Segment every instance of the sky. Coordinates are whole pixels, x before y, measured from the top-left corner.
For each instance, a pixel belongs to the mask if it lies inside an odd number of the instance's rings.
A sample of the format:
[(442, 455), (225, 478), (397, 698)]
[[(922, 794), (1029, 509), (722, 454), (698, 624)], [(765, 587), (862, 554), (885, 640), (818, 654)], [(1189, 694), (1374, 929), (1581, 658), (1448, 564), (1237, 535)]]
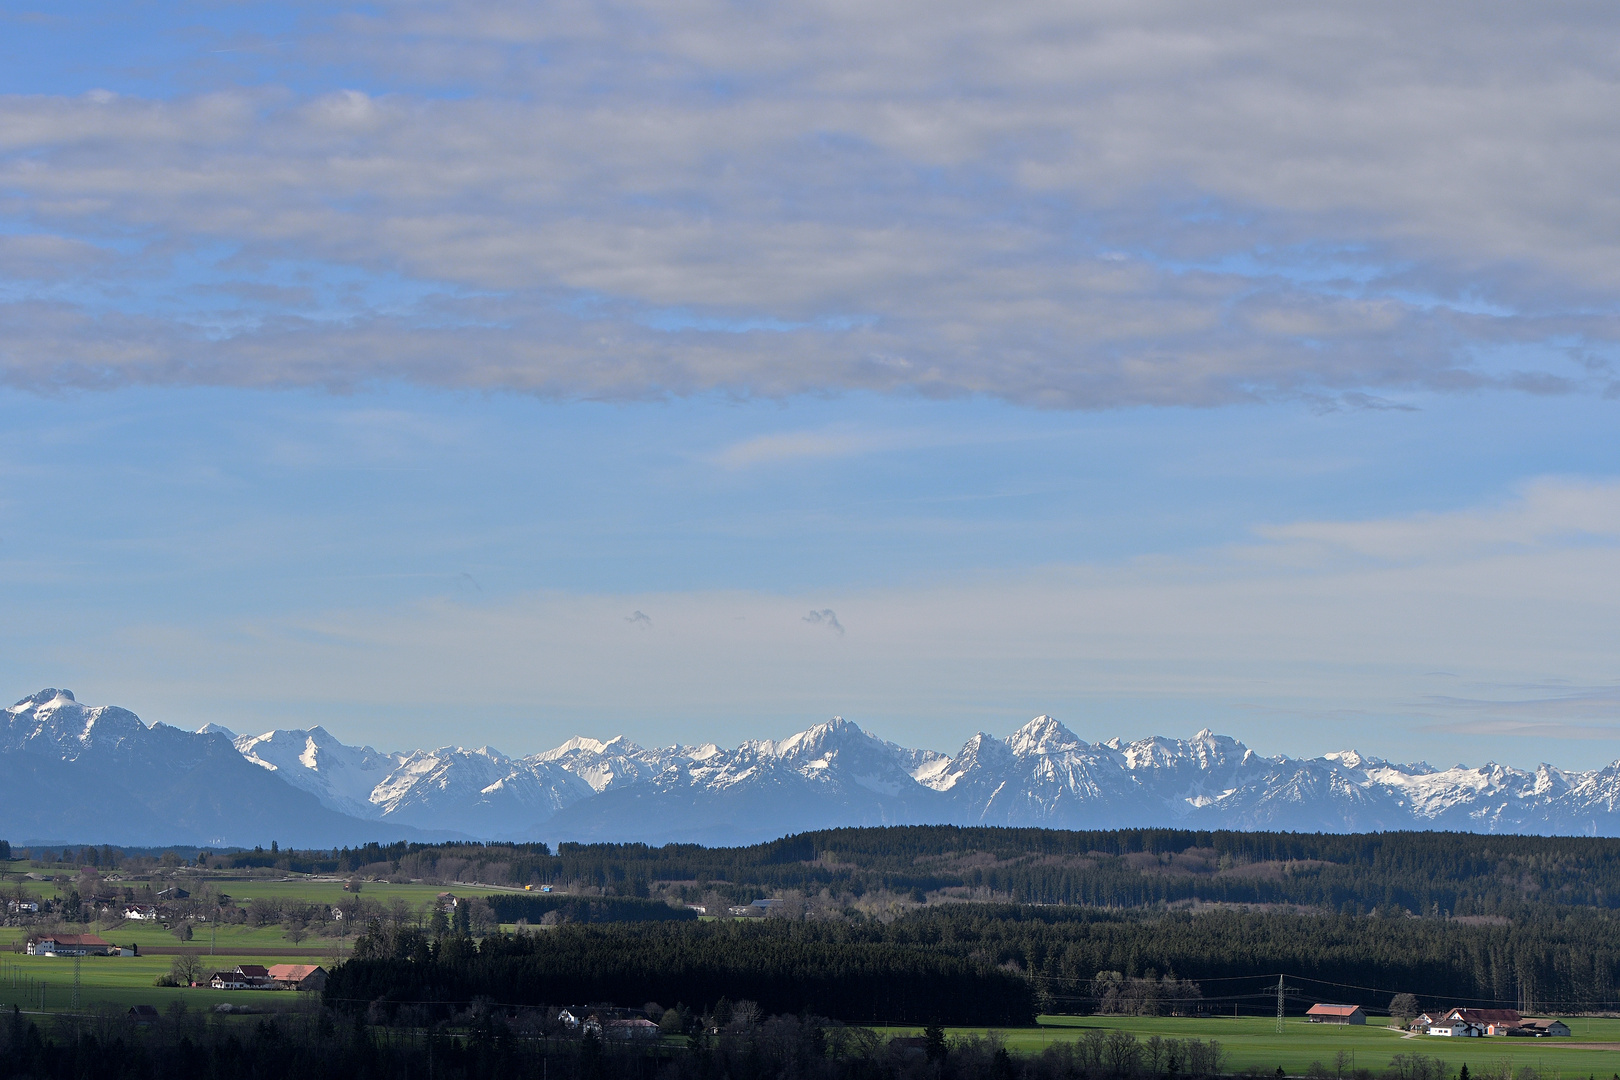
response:
[(16, 3), (0, 0), (0, 677), (15, 699), (52, 685), (177, 726), (311, 727), (386, 749), (463, 743), (529, 754), (579, 733), (664, 744), (779, 737), (839, 714), (896, 743), (945, 750), (1051, 713), (1086, 740), (1222, 731), (1269, 755), (1352, 749), (1401, 761), (1592, 768), (1620, 758), (1620, 160), (1620, 25), (1607, 5), (798, 3)]

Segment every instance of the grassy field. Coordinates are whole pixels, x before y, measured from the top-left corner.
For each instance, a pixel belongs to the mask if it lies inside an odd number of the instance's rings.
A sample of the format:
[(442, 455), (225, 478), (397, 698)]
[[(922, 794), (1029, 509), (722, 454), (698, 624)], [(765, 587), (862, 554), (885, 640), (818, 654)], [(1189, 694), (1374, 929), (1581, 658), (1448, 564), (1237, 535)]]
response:
[[(196, 881), (210, 884), (237, 902), (245, 903), (255, 897), (299, 899), (312, 903), (336, 904), (355, 895), (344, 891), (344, 880), (339, 878), (286, 879), (237, 873), (206, 872), (197, 875)], [(381, 881), (365, 881), (361, 897), (385, 904), (397, 898), (415, 906), (431, 901), (440, 893), (450, 891), (462, 896), (514, 891), (511, 887), (485, 887), (458, 883), (450, 886), (415, 883), (393, 883)], [(42, 899), (60, 897), (63, 891), (56, 883), (25, 878), (29, 872), (45, 875), (63, 874), (72, 877), (78, 874), (78, 867), (56, 866), (40, 868), (25, 860), (0, 861), (0, 889), (7, 893), (20, 882), (29, 894)], [(141, 884), (136, 880), (123, 881), (119, 870), (106, 871), (105, 879), (114, 884)], [(178, 882), (166, 879), (155, 883), (157, 889)], [(189, 881), (182, 879), (178, 883), (191, 887)]]
[[(85, 932), (96, 934), (117, 945), (138, 945), (142, 953), (152, 950), (170, 954), (181, 949), (207, 954), (211, 947), (220, 955), (251, 956), (257, 953), (278, 956), (291, 951), (316, 956), (325, 955), (346, 944), (342, 937), (327, 938), (311, 936), (299, 943), (292, 942), (281, 925), (257, 928), (242, 924), (222, 924), (214, 928), (206, 923), (194, 924), (193, 940), (182, 943), (158, 923), (123, 921), (108, 923), (97, 921), (83, 926)], [(0, 952), (8, 951), (13, 945), (23, 943), (33, 931), (28, 928), (0, 927)]]
[[(1288, 1018), (1282, 1035), (1277, 1035), (1275, 1018), (1045, 1017), (1037, 1028), (1005, 1029), (1001, 1033), (1011, 1051), (1035, 1054), (1056, 1041), (1080, 1039), (1091, 1028), (1125, 1029), (1145, 1040), (1150, 1037), (1216, 1039), (1227, 1050), (1230, 1071), (1254, 1070), (1272, 1074), (1279, 1066), (1292, 1075), (1304, 1074), (1315, 1060), (1333, 1071), (1335, 1055), (1342, 1049), (1353, 1054), (1353, 1068), (1382, 1072), (1396, 1054), (1420, 1053), (1445, 1060), (1453, 1069), (1466, 1062), (1472, 1072), (1508, 1060), (1515, 1070), (1529, 1064), (1543, 1077), (1608, 1078), (1620, 1072), (1620, 1018), (1568, 1018), (1571, 1038), (1522, 1039), (1512, 1038), (1449, 1039), (1423, 1036), (1403, 1037), (1404, 1033), (1379, 1026), (1381, 1018), (1372, 1018), (1365, 1027), (1313, 1025), (1299, 1018)], [(984, 1030), (948, 1029), (948, 1036), (983, 1035)], [(1614, 1048), (1592, 1049), (1581, 1043), (1609, 1043)]]
[[(193, 941), (182, 943), (159, 924), (139, 922), (91, 923), (83, 928), (121, 946), (138, 945), (140, 957), (85, 957), (80, 964), (80, 1007), (85, 1010), (108, 1004), (122, 1009), (135, 1004), (150, 1004), (162, 1008), (173, 999), (185, 1000), (191, 1008), (207, 1008), (222, 1003), (279, 1009), (299, 1008), (305, 995), (286, 991), (232, 991), (154, 986), (155, 978), (169, 971), (174, 954), (183, 951), (197, 953), (205, 971), (234, 968), (238, 964), (312, 963), (330, 967), (351, 939), (310, 937), (295, 945), (280, 925), (258, 928), (241, 925), (196, 924)], [(0, 927), (0, 1005), (17, 1004), (29, 1012), (38, 1008), (38, 995), (26, 986), (46, 983), (45, 1012), (69, 1011), (72, 1004), (73, 962), (70, 958), (29, 956), (11, 949), (20, 948), (31, 931), (26, 928)]]
[[(222, 1003), (279, 1009), (299, 1008), (307, 995), (289, 991), (216, 991), (211, 989), (171, 988), (153, 986), (154, 980), (169, 970), (170, 956), (85, 957), (81, 965), (80, 1008), (88, 1011), (107, 1004), (123, 1009), (136, 1004), (150, 1004), (162, 1009), (172, 1000), (185, 1000), (192, 1009), (203, 1009)], [(45, 1013), (69, 1012), (72, 1004), (73, 966), (72, 959), (8, 954), (0, 958), (0, 1005), (18, 1005), (26, 1012), (39, 1011), (38, 991), (30, 993), (22, 979), (45, 982)], [(264, 963), (265, 959), (251, 954), (233, 955), (203, 956), (204, 964), (226, 969), (241, 963)], [(271, 958), (268, 962), (290, 962), (282, 958)]]
[[(239, 879), (210, 875), (208, 881), (230, 896), (234, 902), (245, 903), (254, 898), (298, 899), (313, 903), (335, 904), (344, 899), (352, 899), (355, 894), (344, 892), (342, 880), (272, 880), (245, 878)], [(377, 881), (364, 883), (360, 897), (386, 905), (395, 899), (400, 899), (415, 907), (434, 900), (440, 893), (449, 892), (470, 896), (513, 891), (512, 887), (490, 888), (457, 884), (451, 886), (414, 883), (397, 884)]]
[[(312, 932), (295, 942), (282, 925), (255, 927), (239, 923), (194, 923), (191, 941), (181, 942), (160, 923), (101, 919), (81, 927), (121, 946), (137, 945), (139, 957), (87, 957), (80, 963), (80, 1008), (152, 1004), (161, 1008), (172, 1000), (183, 1000), (196, 1009), (223, 1003), (278, 1009), (297, 1008), (304, 995), (283, 991), (217, 991), (205, 989), (157, 987), (155, 978), (168, 972), (174, 954), (183, 951), (197, 953), (206, 971), (228, 969), (242, 963), (318, 963), (329, 967), (345, 955), (359, 927), (347, 928), (351, 933), (319, 936)], [(0, 926), (0, 1004), (38, 1008), (38, 983), (45, 982), (45, 1011), (56, 1012), (70, 1009), (73, 997), (73, 963), (71, 959), (27, 956), (20, 950), (33, 928)], [(340, 878), (286, 878), (259, 873), (182, 873), (176, 876), (141, 874), (127, 883), (151, 884), (155, 889), (178, 883), (194, 891), (204, 882), (243, 906), (255, 899), (294, 900), (331, 905), (353, 897)], [(363, 882), (360, 898), (386, 907), (401, 901), (418, 911), (445, 891), (471, 895), (511, 889), (372, 881)], [(9, 895), (19, 884), (28, 894), (41, 899), (58, 899), (67, 885), (27, 878), (27, 873), (77, 875), (78, 866), (55, 864), (41, 867), (25, 860), (0, 861), (0, 890)], [(106, 880), (120, 884), (125, 872), (107, 871)], [(328, 930), (338, 931), (338, 924), (327, 923)]]

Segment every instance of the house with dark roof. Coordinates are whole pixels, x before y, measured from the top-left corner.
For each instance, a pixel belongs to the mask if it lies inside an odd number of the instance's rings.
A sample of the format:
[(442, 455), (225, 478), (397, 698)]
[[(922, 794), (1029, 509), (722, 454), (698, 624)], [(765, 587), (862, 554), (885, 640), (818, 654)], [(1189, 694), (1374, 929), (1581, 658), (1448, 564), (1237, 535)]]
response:
[(1518, 1011), (1510, 1009), (1493, 1009), (1455, 1008), (1446, 1013), (1444, 1019), (1448, 1021), (1464, 1020), (1478, 1025), (1483, 1029), (1493, 1025), (1504, 1025), (1519, 1026), (1523, 1021), (1523, 1017)]
[(274, 989), (275, 985), (268, 968), (262, 965), (247, 964), (238, 966), (236, 970), (248, 987), (254, 989)]
[(218, 990), (275, 989), (276, 985), (267, 968), (261, 965), (245, 964), (228, 971), (217, 971), (209, 978), (208, 985)]
[(603, 1033), (609, 1039), (628, 1041), (657, 1041), (662, 1035), (662, 1030), (658, 1025), (645, 1018), (632, 1018), (630, 1019), (611, 1019), (605, 1022)]

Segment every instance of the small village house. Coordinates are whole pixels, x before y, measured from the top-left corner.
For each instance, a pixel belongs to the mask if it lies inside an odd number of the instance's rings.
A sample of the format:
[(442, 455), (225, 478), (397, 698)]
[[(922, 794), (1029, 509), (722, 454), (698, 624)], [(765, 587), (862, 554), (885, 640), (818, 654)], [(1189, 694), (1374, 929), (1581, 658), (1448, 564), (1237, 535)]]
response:
[(784, 903), (781, 899), (769, 898), (762, 898), (754, 901), (748, 905), (728, 907), (728, 911), (732, 916), (747, 917), (762, 917), (781, 907)]
[(604, 1036), (609, 1039), (624, 1041), (657, 1041), (662, 1035), (661, 1027), (646, 1018), (616, 1019), (607, 1021), (604, 1027)]
[(1480, 1025), (1470, 1021), (1458, 1019), (1456, 1020), (1444, 1020), (1430, 1026), (1427, 1031), (1428, 1035), (1438, 1037), (1479, 1037), (1484, 1035), (1485, 1029)]
[(269, 969), (261, 965), (245, 964), (228, 971), (217, 971), (210, 977), (208, 984), (211, 988), (222, 990), (273, 989), (277, 986), (271, 977)]
[(1555, 1019), (1525, 1018), (1516, 1030), (1508, 1034), (1527, 1035), (1537, 1037), (1545, 1037), (1549, 1036), (1562, 1037), (1570, 1036), (1571, 1032), (1568, 1026), (1560, 1020)]
[(136, 1005), (129, 1008), (126, 1015), (129, 1020), (138, 1025), (147, 1026), (157, 1023), (160, 1017), (157, 1009), (151, 1005)]
[(1360, 1006), (1350, 1005), (1318, 1003), (1311, 1006), (1306, 1015), (1309, 1022), (1348, 1025), (1365, 1025), (1367, 1016)]
[(127, 906), (123, 912), (123, 918), (127, 920), (140, 921), (156, 921), (160, 918), (156, 907)]
[(268, 968), (262, 965), (246, 964), (240, 965), (236, 970), (250, 989), (274, 989), (275, 985)]

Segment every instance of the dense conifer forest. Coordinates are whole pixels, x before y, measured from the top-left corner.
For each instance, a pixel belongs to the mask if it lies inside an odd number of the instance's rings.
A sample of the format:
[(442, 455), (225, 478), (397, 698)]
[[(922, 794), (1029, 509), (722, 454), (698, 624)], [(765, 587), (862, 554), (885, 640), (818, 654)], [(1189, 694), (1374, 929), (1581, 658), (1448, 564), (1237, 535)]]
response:
[(888, 921), (772, 918), (710, 923), (564, 925), (533, 935), (487, 937), (481, 944), (374, 925), (328, 986), (329, 1002), (340, 1005), (433, 1003), (441, 1012), (480, 995), (512, 1005), (600, 1001), (678, 1000), (705, 1008), (723, 996), (749, 998), (774, 1013), (813, 1010), (854, 1024), (878, 1021), (1007, 1024), (1028, 1022), (1037, 1011), (1086, 1013), (1097, 1010), (1106, 993), (1096, 984), (1102, 975), (1192, 984), (1161, 1001), (1156, 1009), (1202, 1011), (1265, 1007), (1279, 974), (1303, 992), (1383, 1010), (1394, 993), (1411, 993), (1430, 1006), (1501, 1003), (1528, 1011), (1587, 1012), (1620, 1008), (1620, 921), (1607, 911), (1566, 912), (1503, 925), (1477, 925), (1452, 919), (1221, 910), (1192, 914), (963, 903), (922, 907)]
[(199, 853), (199, 861), (223, 867), (274, 867), (310, 873), (400, 873), (413, 877), (551, 886), (577, 892), (700, 903), (711, 896), (733, 904), (784, 891), (858, 898), (874, 891), (1023, 903), (1129, 908), (1205, 904), (1292, 905), (1349, 915), (1396, 911), (1422, 916), (1518, 916), (1547, 907), (1620, 908), (1620, 839), (1414, 832), (1371, 834), (1303, 834), (1151, 829), (1088, 831), (941, 826), (829, 829), (742, 848), (706, 848), (696, 845), (564, 844), (393, 844), (329, 850)]

